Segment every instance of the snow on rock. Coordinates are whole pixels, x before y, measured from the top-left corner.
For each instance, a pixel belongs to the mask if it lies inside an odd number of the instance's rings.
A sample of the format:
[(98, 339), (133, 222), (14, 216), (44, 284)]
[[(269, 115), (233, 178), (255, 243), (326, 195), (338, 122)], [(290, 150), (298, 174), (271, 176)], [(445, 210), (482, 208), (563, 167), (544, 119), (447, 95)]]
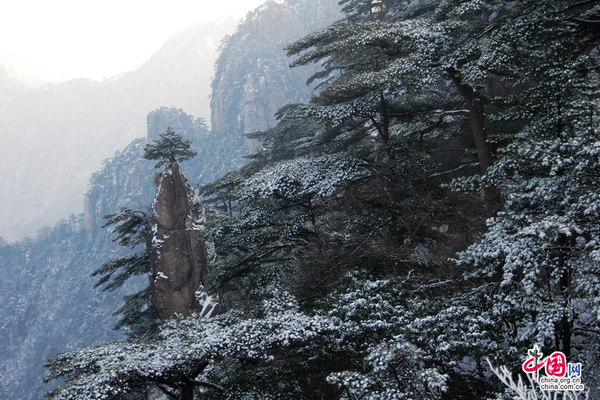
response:
[(216, 297), (210, 296), (205, 290), (203, 285), (200, 285), (196, 291), (195, 296), (197, 302), (197, 306), (200, 308), (199, 315), (202, 317), (209, 318), (212, 314), (218, 304), (218, 296)]
[(151, 301), (159, 317), (164, 321), (175, 313), (187, 315), (199, 310), (206, 311), (206, 305), (197, 301), (196, 292), (202, 285), (207, 272), (208, 258), (214, 258), (214, 250), (209, 253), (210, 245), (196, 242), (198, 232), (203, 229), (206, 219), (203, 206), (177, 163), (170, 163), (160, 175), (156, 196), (153, 205), (155, 220), (148, 243), (152, 273), (150, 284), (152, 294)]

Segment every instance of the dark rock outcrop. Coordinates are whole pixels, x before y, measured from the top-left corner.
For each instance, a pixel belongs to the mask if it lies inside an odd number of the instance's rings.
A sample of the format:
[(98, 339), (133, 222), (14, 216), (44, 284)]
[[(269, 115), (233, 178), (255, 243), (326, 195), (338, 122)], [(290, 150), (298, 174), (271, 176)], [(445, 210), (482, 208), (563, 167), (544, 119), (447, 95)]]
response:
[(161, 173), (156, 197), (153, 205), (154, 221), (146, 247), (150, 252), (150, 260), (152, 267), (152, 275), (150, 276), (151, 302), (162, 321), (177, 313), (187, 315), (194, 311), (203, 311), (210, 314), (216, 303), (203, 292), (203, 281), (208, 271), (207, 265), (212, 255), (207, 245), (196, 241), (198, 232), (203, 229), (205, 221), (205, 213), (199, 199), (176, 162), (171, 164)]

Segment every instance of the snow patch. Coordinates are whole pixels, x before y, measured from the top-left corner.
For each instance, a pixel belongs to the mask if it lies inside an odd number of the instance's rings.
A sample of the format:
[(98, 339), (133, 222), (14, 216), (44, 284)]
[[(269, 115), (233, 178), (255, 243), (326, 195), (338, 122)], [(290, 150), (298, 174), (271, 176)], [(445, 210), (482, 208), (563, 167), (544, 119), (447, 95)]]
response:
[(214, 297), (209, 295), (205, 290), (202, 284), (198, 288), (195, 293), (195, 298), (198, 304), (201, 309), (199, 313), (201, 317), (210, 318), (215, 308), (218, 304), (218, 297)]
[(154, 282), (157, 282), (158, 279), (164, 279), (169, 280), (169, 279), (163, 272), (159, 271), (156, 275)]

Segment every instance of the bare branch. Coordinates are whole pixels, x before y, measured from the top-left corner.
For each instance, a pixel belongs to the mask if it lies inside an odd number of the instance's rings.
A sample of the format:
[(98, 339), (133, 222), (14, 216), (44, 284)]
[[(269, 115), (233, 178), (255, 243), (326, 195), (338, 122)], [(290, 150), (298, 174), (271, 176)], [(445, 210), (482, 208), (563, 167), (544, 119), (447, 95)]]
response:
[(597, 3), (600, 1), (598, 0), (584, 0), (567, 7), (565, 11), (588, 5), (591, 4)]
[(423, 285), (419, 286), (419, 289), (429, 289), (434, 288), (447, 284), (453, 283), (454, 281), (450, 279), (447, 279), (449, 280), (435, 282), (433, 283)]
[(483, 32), (481, 32), (475, 36), (478, 39), (482, 37), (488, 33), (496, 27), (496, 25), (492, 24), (490, 24), (481, 31)]
[(596, 27), (594, 28), (600, 27), (600, 20), (586, 20), (572, 17), (567, 19), (569, 21), (583, 26)]
[(226, 390), (222, 387), (216, 384), (209, 382), (204, 381), (192, 380), (192, 381), (195, 385), (209, 388), (217, 390), (221, 392), (226, 392)]
[(179, 396), (174, 393), (170, 391), (166, 388), (161, 385), (162, 384), (157, 384), (158, 389), (160, 390), (168, 396), (173, 399), (178, 400), (179, 398)]
[(478, 161), (477, 163), (474, 163), (464, 164), (455, 169), (430, 175), (426, 178), (430, 178), (439, 176), (452, 173), (467, 167), (474, 167), (479, 165)]
[(411, 133), (410, 136), (416, 135), (417, 134), (421, 136), (429, 131), (430, 131), (442, 124), (444, 117), (448, 116), (461, 115), (469, 115), (469, 110), (463, 109), (461, 110), (454, 110), (446, 111), (438, 115), (438, 120), (425, 128)]

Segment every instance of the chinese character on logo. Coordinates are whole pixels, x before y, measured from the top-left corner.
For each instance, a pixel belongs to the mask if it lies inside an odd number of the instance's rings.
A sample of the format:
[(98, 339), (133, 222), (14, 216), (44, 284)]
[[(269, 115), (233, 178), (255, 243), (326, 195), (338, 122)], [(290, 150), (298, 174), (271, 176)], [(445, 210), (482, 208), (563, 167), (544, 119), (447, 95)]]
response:
[(550, 356), (546, 358), (546, 372), (549, 376), (562, 377), (566, 374), (566, 359), (565, 355), (561, 352), (553, 352)]
[(568, 375), (569, 377), (575, 375), (579, 377), (581, 376), (581, 363), (569, 363), (568, 366)]
[(533, 373), (537, 376), (536, 371), (544, 366), (545, 360), (539, 363), (538, 364), (538, 359), (541, 359), (543, 355), (538, 349), (537, 345), (534, 345), (534, 348), (529, 350), (528, 353), (531, 358), (530, 358), (523, 364), (522, 368), (524, 372), (529, 373)]
[[(537, 371), (545, 366), (546, 375), (558, 377), (564, 377), (567, 371), (566, 356), (561, 352), (555, 352), (543, 359), (541, 359), (543, 355), (535, 344), (534, 348), (529, 350), (528, 353), (530, 357), (522, 366), (523, 371), (527, 373), (534, 373), (536, 380), (538, 375)], [(576, 369), (574, 369), (572, 373), (576, 373)]]

